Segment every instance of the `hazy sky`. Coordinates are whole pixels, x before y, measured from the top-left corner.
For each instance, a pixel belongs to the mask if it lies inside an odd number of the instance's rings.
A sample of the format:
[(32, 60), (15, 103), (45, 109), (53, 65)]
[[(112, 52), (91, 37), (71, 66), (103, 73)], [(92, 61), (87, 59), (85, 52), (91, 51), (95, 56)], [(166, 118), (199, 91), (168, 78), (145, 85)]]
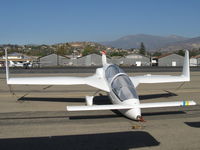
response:
[(101, 41), (114, 40), (122, 36), (126, 35), (144, 33), (144, 34), (163, 35), (168, 35), (175, 34), (188, 37), (195, 37), (200, 36), (200, 0), (0, 0), (0, 44), (5, 44), (9, 43), (16, 44), (49, 44), (74, 41)]

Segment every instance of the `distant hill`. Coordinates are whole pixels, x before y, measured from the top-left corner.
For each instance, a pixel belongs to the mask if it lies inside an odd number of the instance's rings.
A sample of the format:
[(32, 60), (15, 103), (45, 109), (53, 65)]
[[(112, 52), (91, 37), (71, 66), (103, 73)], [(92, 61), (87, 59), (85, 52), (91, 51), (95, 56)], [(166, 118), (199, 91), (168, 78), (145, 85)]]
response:
[(129, 48), (138, 48), (140, 47), (140, 43), (143, 42), (145, 46), (148, 50), (156, 50), (166, 46), (170, 44), (171, 43), (179, 42), (188, 40), (189, 38), (184, 37), (175, 35), (167, 36), (159, 36), (143, 34), (138, 34), (136, 35), (130, 35), (122, 37), (114, 41), (102, 42), (101, 44), (108, 46), (112, 46), (112, 47), (128, 49)]
[(166, 45), (161, 48), (161, 50), (166, 51), (174, 50), (187, 49), (199, 49), (200, 47), (200, 37), (195, 37), (197, 38), (192, 38), (185, 40), (177, 42), (173, 42)]

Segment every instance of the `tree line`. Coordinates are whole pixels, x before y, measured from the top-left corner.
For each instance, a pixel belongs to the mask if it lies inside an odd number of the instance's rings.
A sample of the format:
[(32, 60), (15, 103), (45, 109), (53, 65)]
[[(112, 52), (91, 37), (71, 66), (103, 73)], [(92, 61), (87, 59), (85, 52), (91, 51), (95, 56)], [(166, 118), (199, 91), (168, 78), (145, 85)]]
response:
[[(25, 54), (31, 56), (35, 56), (42, 57), (54, 53), (62, 56), (71, 55), (74, 53), (77, 53), (83, 55), (81, 56), (85, 56), (91, 54), (100, 54), (102, 50), (104, 50), (107, 48), (104, 46), (96, 43), (94, 44), (87, 44), (87, 43), (80, 47), (75, 47), (68, 43), (64, 43), (62, 44), (48, 45), (42, 44), (44, 45), (22, 45), (24, 46), (8, 44), (6, 45), (0, 45), (0, 56), (3, 56), (4, 54), (4, 49), (5, 47), (9, 47), (9, 53), (11, 53), (16, 52)], [(152, 52), (148, 51), (147, 50), (144, 43), (142, 42), (141, 41), (140, 46), (138, 49), (138, 53), (145, 56), (160, 56), (164, 53), (160, 51), (156, 51)], [(111, 57), (116, 56), (126, 56), (131, 49), (127, 50), (113, 48), (107, 52), (107, 55)], [(196, 56), (196, 55), (200, 54), (200, 49), (198, 50), (190, 50), (190, 56)], [(175, 53), (179, 55), (184, 56), (184, 50), (179, 50), (174, 52)]]

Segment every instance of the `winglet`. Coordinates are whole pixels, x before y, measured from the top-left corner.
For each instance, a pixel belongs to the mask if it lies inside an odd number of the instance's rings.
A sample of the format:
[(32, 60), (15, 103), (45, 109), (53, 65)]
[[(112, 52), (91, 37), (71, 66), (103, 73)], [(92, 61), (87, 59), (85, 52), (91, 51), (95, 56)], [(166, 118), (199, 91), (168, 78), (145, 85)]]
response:
[(9, 72), (8, 59), (7, 48), (5, 48), (5, 58), (6, 72), (6, 80), (8, 84), (9, 76)]
[(185, 54), (183, 66), (182, 75), (185, 79), (186, 81), (190, 81), (190, 72), (189, 59), (189, 53), (187, 49), (185, 52)]
[(104, 67), (107, 63), (106, 52), (105, 50), (104, 50), (100, 53), (102, 53), (102, 63)]

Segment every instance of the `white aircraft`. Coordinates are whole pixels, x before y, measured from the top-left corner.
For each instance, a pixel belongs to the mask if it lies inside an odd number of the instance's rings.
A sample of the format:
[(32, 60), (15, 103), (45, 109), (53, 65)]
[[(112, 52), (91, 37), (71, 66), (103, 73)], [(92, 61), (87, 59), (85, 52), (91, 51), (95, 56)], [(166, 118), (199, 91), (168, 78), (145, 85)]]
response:
[(27, 62), (18, 61), (14, 61), (10, 60), (8, 61), (9, 63), (8, 62), (9, 65), (7, 66), (12, 67), (23, 67), (27, 66), (28, 67), (32, 67), (32, 62), (26, 61)]
[(107, 63), (105, 52), (102, 52), (102, 60), (103, 68), (97, 68), (95, 74), (91, 76), (85, 77), (67, 77), (63, 76), (55, 77), (33, 77), (9, 78), (9, 70), (7, 56), (7, 50), (5, 50), (6, 58), (6, 74), (7, 84), (32, 85), (88, 85), (107, 92), (113, 104), (109, 105), (93, 105), (93, 96), (86, 96), (86, 105), (80, 106), (66, 106), (67, 111), (78, 111), (101, 110), (119, 110), (122, 114), (131, 119), (140, 121), (144, 121), (144, 120), (141, 114), (141, 108), (169, 107), (176, 106), (181, 106), (196, 105), (196, 102), (192, 101), (181, 101), (167, 102), (145, 103), (140, 103), (137, 92), (136, 91), (136, 87), (141, 83), (158, 83), (177, 82), (181, 82), (190, 81), (189, 56), (188, 50), (185, 53), (184, 64), (182, 73), (180, 76), (160, 75), (154, 75), (134, 76), (130, 77), (121, 69), (117, 65)]

